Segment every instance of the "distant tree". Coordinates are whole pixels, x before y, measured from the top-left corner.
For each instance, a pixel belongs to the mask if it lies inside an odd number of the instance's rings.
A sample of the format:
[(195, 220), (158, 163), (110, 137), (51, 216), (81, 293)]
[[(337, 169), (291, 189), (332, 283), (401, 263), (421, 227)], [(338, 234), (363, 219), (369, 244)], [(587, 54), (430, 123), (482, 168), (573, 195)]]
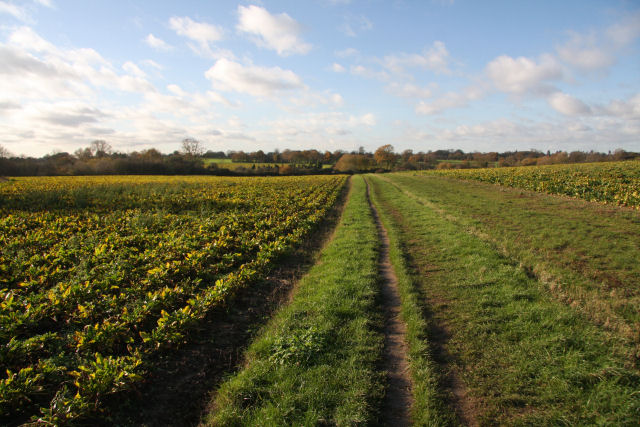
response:
[(157, 150), (158, 149), (152, 148), (148, 148), (150, 149), (143, 150), (140, 154), (145, 157), (148, 158), (158, 159), (162, 158), (162, 153)]
[(385, 165), (389, 170), (395, 162), (396, 156), (394, 152), (394, 148), (391, 144), (387, 144), (378, 148), (374, 153), (374, 157), (377, 163), (381, 165)]
[(186, 138), (182, 140), (182, 154), (192, 157), (201, 157), (204, 153), (204, 149), (201, 143), (197, 139), (191, 138)]
[(208, 150), (202, 157), (209, 158), (224, 159), (226, 156), (224, 152), (223, 151), (219, 151), (215, 152), (211, 150)]
[(236, 163), (237, 162), (246, 162), (247, 158), (247, 156), (245, 152), (241, 150), (242, 151), (234, 152), (231, 155), (232, 162)]
[(374, 161), (372, 158), (365, 155), (357, 154), (343, 154), (333, 167), (336, 170), (342, 172), (356, 172), (369, 170), (375, 168)]
[(80, 160), (86, 160), (92, 158), (93, 156), (91, 149), (88, 147), (84, 148), (80, 148), (78, 149), (74, 152), (74, 156)]
[(332, 163), (331, 162), (333, 158), (332, 155), (330, 151), (325, 151), (323, 155), (323, 157), (322, 161), (326, 164)]
[(413, 154), (413, 150), (409, 149), (407, 149), (403, 151), (401, 156), (403, 161), (405, 162), (409, 162), (409, 160), (412, 156)]
[(89, 149), (94, 157), (104, 157), (110, 155), (112, 152), (112, 148), (110, 144), (104, 140), (95, 140), (90, 143)]
[(12, 153), (7, 149), (1, 145), (0, 146), (0, 158), (8, 158), (12, 156)]

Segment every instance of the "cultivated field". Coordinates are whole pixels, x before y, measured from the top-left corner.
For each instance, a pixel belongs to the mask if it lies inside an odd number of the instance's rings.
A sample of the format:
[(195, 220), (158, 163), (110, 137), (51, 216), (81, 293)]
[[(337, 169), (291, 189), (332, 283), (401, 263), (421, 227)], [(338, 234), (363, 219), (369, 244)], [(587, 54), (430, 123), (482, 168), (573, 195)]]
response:
[[(206, 425), (533, 425), (636, 425), (640, 415), (640, 218), (638, 208), (639, 162), (585, 165), (353, 175), (339, 223), (305, 276), (295, 285), (279, 310), (254, 329), (251, 345), (236, 350), (244, 356), (215, 381), (209, 406), (194, 417)], [(279, 178), (123, 177), (14, 179), (0, 184), (0, 262), (2, 365), (8, 368), (0, 384), (0, 413), (5, 424), (17, 424), (32, 419), (58, 424), (110, 419), (105, 399), (116, 393), (124, 397), (151, 376), (159, 355), (178, 352), (193, 339), (192, 330), (204, 327), (205, 314), (221, 306), (234, 307), (239, 289), (249, 292), (280, 263), (281, 255), (300, 245), (336, 204), (347, 180), (342, 175)]]
[(81, 177), (16, 179), (0, 184), (0, 235), (1, 343), (0, 363), (5, 371), (0, 383), (0, 414), (5, 422), (31, 419), (60, 424), (98, 409), (101, 397), (127, 388), (143, 379), (147, 361), (152, 354), (182, 344), (188, 331), (213, 308), (225, 303), (234, 293), (259, 279), (280, 255), (302, 240), (335, 202), (345, 177), (252, 178)]

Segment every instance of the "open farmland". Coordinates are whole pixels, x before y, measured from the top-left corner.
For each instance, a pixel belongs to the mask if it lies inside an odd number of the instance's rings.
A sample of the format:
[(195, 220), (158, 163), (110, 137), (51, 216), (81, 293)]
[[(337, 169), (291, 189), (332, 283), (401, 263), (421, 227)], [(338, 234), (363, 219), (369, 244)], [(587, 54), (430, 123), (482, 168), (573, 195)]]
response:
[[(255, 331), (249, 347), (236, 349), (243, 355), (213, 387), (209, 408), (189, 418), (207, 425), (546, 425), (636, 425), (640, 414), (640, 245), (640, 216), (629, 198), (622, 202), (590, 201), (587, 183), (624, 193), (638, 187), (637, 162), (596, 165), (504, 169), (502, 186), (469, 177), (496, 174), (493, 170), (372, 174), (352, 177), (339, 224), (318, 258), (263, 327)], [(13, 179), (2, 184), (2, 362), (9, 368), (0, 387), (3, 418), (10, 424), (38, 418), (57, 424), (109, 417), (102, 403), (111, 394), (125, 396), (147, 377), (159, 355), (170, 349), (180, 351), (211, 308), (234, 305), (232, 298), (240, 289), (255, 290), (255, 282), (280, 263), (281, 255), (302, 242), (336, 202), (348, 179), (339, 175), (283, 178), (121, 177)], [(584, 190), (569, 196), (548, 194), (546, 186), (509, 186), (509, 182), (525, 182), (553, 177), (556, 184), (578, 181)], [(130, 424), (146, 423), (143, 415)]]
[(151, 354), (182, 344), (189, 330), (213, 308), (226, 303), (240, 289), (260, 278), (282, 254), (301, 242), (332, 206), (345, 182), (345, 177), (277, 178), (123, 177), (32, 178), (16, 179), (0, 183), (0, 236), (1, 342), (0, 363), (4, 369), (0, 385), (0, 413), (4, 422), (33, 419), (58, 424), (94, 411), (103, 396), (122, 390), (141, 380)]

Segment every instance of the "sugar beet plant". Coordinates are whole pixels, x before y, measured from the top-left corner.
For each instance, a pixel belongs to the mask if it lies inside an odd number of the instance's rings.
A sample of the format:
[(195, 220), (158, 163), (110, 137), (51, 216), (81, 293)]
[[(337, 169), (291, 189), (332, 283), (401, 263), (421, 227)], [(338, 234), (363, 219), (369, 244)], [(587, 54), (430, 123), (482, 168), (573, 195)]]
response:
[(0, 182), (0, 366), (6, 367), (0, 378), (0, 422), (37, 421), (60, 424), (97, 411), (103, 396), (127, 389), (142, 379), (152, 354), (181, 345), (187, 337), (187, 332), (213, 308), (227, 303), (234, 293), (261, 277), (279, 256), (301, 240), (321, 220), (337, 198), (346, 178), (325, 176), (265, 178), (158, 177), (26, 178)]

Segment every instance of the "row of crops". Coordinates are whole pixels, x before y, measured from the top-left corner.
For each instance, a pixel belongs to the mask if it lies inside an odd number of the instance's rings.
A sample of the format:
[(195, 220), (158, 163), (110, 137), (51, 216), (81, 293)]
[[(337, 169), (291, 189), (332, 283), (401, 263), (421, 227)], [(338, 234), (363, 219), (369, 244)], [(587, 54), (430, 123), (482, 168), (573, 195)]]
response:
[(444, 170), (424, 172), (428, 174), (486, 182), (552, 194), (564, 195), (610, 204), (633, 207), (640, 209), (640, 161), (558, 165), (531, 167), (499, 168), (456, 170)]
[(30, 420), (58, 424), (93, 412), (105, 395), (124, 390), (142, 379), (152, 355), (180, 345), (188, 338), (188, 333), (211, 309), (225, 304), (238, 290), (261, 278), (276, 259), (304, 238), (334, 204), (345, 181), (345, 177), (317, 176), (307, 177), (249, 178), (173, 177), (75, 177), (14, 179), (0, 183), (0, 362), (0, 421)]

